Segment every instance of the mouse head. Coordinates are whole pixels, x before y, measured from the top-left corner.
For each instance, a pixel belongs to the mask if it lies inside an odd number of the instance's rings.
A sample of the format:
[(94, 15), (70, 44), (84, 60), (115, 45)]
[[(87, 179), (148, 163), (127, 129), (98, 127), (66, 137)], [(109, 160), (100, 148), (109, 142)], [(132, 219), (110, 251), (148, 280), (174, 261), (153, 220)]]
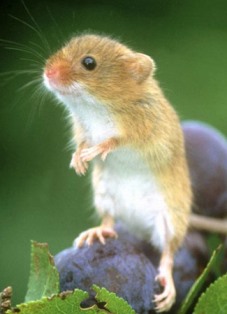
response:
[(74, 93), (78, 86), (87, 91), (93, 95), (106, 100), (111, 97), (113, 99), (126, 93), (130, 94), (140, 87), (153, 73), (155, 68), (153, 60), (148, 56), (144, 54), (135, 52), (118, 42), (110, 38), (96, 35), (82, 35), (71, 39), (71, 41), (48, 60), (44, 70), (44, 80), (47, 87), (55, 93), (65, 94), (70, 93)]

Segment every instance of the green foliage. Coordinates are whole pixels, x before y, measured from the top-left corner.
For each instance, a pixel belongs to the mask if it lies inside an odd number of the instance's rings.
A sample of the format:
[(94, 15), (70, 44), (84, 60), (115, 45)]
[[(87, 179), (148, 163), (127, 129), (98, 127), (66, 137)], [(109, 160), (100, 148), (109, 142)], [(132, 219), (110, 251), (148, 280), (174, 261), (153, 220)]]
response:
[[(114, 294), (109, 292), (105, 288), (100, 288), (96, 286), (94, 290), (98, 293), (96, 296), (97, 304), (87, 308), (81, 308), (80, 304), (88, 297), (88, 293), (84, 291), (77, 289), (72, 292), (67, 292), (56, 295), (50, 298), (45, 297), (40, 300), (34, 301), (29, 302), (18, 305), (16, 309), (7, 311), (7, 314), (12, 314), (20, 311), (20, 314), (79, 314), (79, 313), (86, 314), (97, 314), (95, 313), (105, 314), (109, 313), (116, 314), (120, 313), (123, 314), (136, 314), (125, 301)], [(99, 308), (99, 302), (105, 302), (105, 308)]]
[[(44, 314), (42, 313), (49, 314), (58, 314), (68, 313), (66, 314), (84, 313), (84, 310), (81, 310), (80, 306), (81, 302), (89, 295), (85, 292), (80, 290), (75, 290), (74, 292), (56, 295), (50, 298), (45, 297), (40, 300), (28, 302), (17, 306), (16, 311), (20, 311), (21, 314)], [(93, 314), (94, 313), (102, 313), (102, 312), (98, 312), (93, 309), (89, 309), (88, 311), (85, 311), (85, 313)], [(12, 314), (16, 312), (13, 310), (9, 310), (6, 314)]]
[[(77, 289), (70, 291), (59, 293), (59, 276), (52, 257), (49, 252), (47, 244), (43, 243), (32, 242), (31, 267), (28, 290), (26, 297), (26, 302), (6, 311), (6, 314), (12, 314), (20, 312), (20, 314), (78, 314), (83, 313), (94, 314), (98, 313), (103, 314), (136, 314), (126, 301), (105, 289), (97, 286), (93, 285), (92, 289), (97, 293), (95, 297), (96, 303), (88, 307), (81, 307), (81, 303), (86, 300), (89, 296), (87, 292)], [(218, 279), (207, 288), (205, 292), (201, 294), (199, 300), (194, 308), (193, 314), (223, 314), (227, 313), (227, 274)], [(177, 314), (192, 314), (190, 309), (195, 301), (199, 296), (201, 289), (205, 282), (210, 271), (216, 267), (223, 252), (222, 248), (219, 246), (213, 253), (207, 266), (190, 290)], [(5, 313), (0, 306), (0, 313)]]
[(59, 291), (59, 275), (54, 263), (53, 257), (50, 254), (48, 248), (48, 244), (44, 243), (38, 243), (32, 240), (31, 252), (32, 250), (31, 256), (30, 279), (29, 277), (28, 290), (25, 299), (26, 302), (40, 299), (43, 297), (50, 297), (54, 294), (57, 294)]
[(226, 314), (227, 312), (227, 293), (226, 295), (227, 287), (227, 275), (218, 278), (214, 283), (209, 286), (205, 292), (201, 296), (197, 304), (193, 313), (194, 314)]
[(178, 314), (184, 314), (188, 313), (188, 310), (191, 306), (195, 300), (195, 299), (199, 294), (204, 283), (212, 268), (216, 267), (217, 264), (219, 260), (220, 255), (222, 254), (223, 249), (220, 245), (213, 253), (207, 266), (191, 288), (184, 301), (179, 311), (178, 310)]
[(15, 309), (9, 310), (5, 313), (10, 314), (17, 313), (18, 311), (22, 314), (77, 314), (82, 313), (87, 314), (106, 313), (119, 314), (117, 313), (126, 314), (135, 314), (135, 311), (128, 305), (126, 301), (119, 297), (115, 294), (97, 286), (93, 286), (93, 288), (96, 293), (96, 299), (97, 303), (90, 307), (86, 308), (81, 308), (81, 302), (87, 299), (89, 295), (87, 292), (78, 289), (68, 292), (59, 293), (59, 276), (52, 257), (49, 252), (47, 243), (42, 243), (32, 242), (31, 267), (28, 290), (26, 297), (26, 302), (17, 306)]

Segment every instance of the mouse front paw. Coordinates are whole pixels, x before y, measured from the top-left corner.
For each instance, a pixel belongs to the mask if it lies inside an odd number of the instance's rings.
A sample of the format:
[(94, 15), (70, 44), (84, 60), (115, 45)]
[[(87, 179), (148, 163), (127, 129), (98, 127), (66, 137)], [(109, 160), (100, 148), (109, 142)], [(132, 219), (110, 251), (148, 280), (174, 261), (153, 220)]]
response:
[(85, 162), (91, 161), (93, 159), (97, 156), (100, 155), (102, 160), (104, 161), (106, 157), (109, 152), (109, 150), (108, 150), (100, 144), (89, 148), (83, 149), (80, 156), (82, 161)]
[(88, 168), (88, 162), (84, 160), (82, 160), (81, 155), (81, 151), (82, 151), (87, 148), (87, 144), (84, 142), (78, 146), (77, 150), (73, 153), (72, 158), (70, 164), (70, 168), (74, 168), (77, 174), (80, 175), (85, 175), (86, 172)]
[(158, 275), (157, 274), (156, 279), (164, 289), (162, 293), (154, 296), (155, 309), (157, 313), (165, 312), (169, 311), (172, 306), (175, 302), (176, 294), (175, 288), (172, 276), (172, 274), (167, 272), (167, 273), (160, 271)]
[(104, 246), (106, 242), (105, 239), (106, 238), (110, 237), (113, 238), (117, 238), (117, 234), (113, 228), (104, 226), (101, 226), (97, 227), (91, 228), (81, 233), (74, 241), (74, 246), (78, 247), (78, 248), (82, 247), (85, 243), (89, 245), (89, 246), (92, 245), (95, 240), (99, 240)]
[(87, 148), (81, 150), (81, 152), (80, 156), (82, 161), (84, 162), (88, 162), (95, 158), (96, 156), (100, 155), (101, 159), (104, 161), (109, 153), (115, 149), (118, 145), (118, 140), (114, 138), (110, 138), (105, 141), (97, 145)]
[(74, 168), (77, 174), (80, 175), (85, 175), (86, 172), (88, 168), (88, 164), (87, 162), (82, 160), (80, 156), (80, 154), (79, 152), (75, 152), (72, 156), (72, 158), (70, 164), (70, 168)]

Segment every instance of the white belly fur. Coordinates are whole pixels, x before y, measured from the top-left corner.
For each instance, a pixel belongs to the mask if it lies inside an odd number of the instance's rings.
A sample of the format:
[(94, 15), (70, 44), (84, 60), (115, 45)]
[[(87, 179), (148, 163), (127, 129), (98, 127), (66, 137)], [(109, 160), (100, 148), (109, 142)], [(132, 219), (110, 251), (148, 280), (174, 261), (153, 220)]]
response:
[[(94, 184), (95, 204), (100, 214), (108, 213), (117, 219), (124, 221), (130, 230), (135, 234), (151, 242), (158, 248), (162, 250), (166, 242), (166, 237), (171, 238), (174, 232), (172, 226), (170, 217), (168, 212), (168, 208), (163, 195), (151, 171), (136, 151), (126, 148), (121, 148), (108, 155), (105, 163), (100, 164), (102, 171), (99, 170), (98, 179)], [(97, 164), (101, 162), (99, 159), (96, 159)], [(96, 169), (94, 169), (94, 177), (96, 174)]]
[[(95, 166), (93, 180), (95, 204), (99, 214), (109, 213), (117, 219), (124, 221), (131, 231), (137, 235), (151, 242), (158, 248), (162, 250), (166, 242), (166, 237), (171, 238), (174, 233), (166, 202), (154, 176), (149, 168), (142, 159), (137, 152), (126, 148), (121, 148), (109, 154), (104, 164), (98, 156), (93, 163), (98, 163), (102, 170), (97, 171)], [(102, 104), (93, 96), (86, 92), (81, 85), (77, 84), (71, 87), (77, 92), (77, 96), (67, 96), (57, 95), (60, 100), (64, 102), (69, 109), (71, 113), (80, 123), (84, 129), (84, 136), (91, 145), (95, 145), (111, 137), (118, 136), (118, 131), (114, 123), (111, 115), (106, 106)]]

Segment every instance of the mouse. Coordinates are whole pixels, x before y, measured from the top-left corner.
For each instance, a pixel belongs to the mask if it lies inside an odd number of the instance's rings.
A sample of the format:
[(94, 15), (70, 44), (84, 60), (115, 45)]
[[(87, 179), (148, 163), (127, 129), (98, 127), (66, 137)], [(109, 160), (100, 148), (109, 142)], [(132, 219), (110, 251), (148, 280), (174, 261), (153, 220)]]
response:
[(89, 33), (84, 33), (74, 37), (47, 59), (43, 72), (43, 79), (45, 87), (67, 108), (73, 127), (73, 137), (76, 147), (70, 164), (75, 170), (78, 175), (85, 175), (90, 164), (93, 191), (94, 207), (101, 221), (100, 225), (82, 232), (75, 240), (75, 246), (80, 247), (86, 244), (91, 245), (97, 240), (105, 244), (108, 237), (118, 237), (113, 225), (118, 221), (123, 221), (133, 234), (148, 242), (159, 251), (161, 255), (156, 280), (163, 288), (161, 293), (153, 296), (156, 312), (164, 312), (169, 310), (175, 301), (176, 293), (172, 273), (175, 253), (182, 243), (187, 230), (192, 200), (192, 192), (185, 152), (184, 138), (178, 115), (173, 107), (166, 98), (155, 76), (156, 65), (153, 59), (144, 53), (135, 51), (119, 41), (109, 36)]

